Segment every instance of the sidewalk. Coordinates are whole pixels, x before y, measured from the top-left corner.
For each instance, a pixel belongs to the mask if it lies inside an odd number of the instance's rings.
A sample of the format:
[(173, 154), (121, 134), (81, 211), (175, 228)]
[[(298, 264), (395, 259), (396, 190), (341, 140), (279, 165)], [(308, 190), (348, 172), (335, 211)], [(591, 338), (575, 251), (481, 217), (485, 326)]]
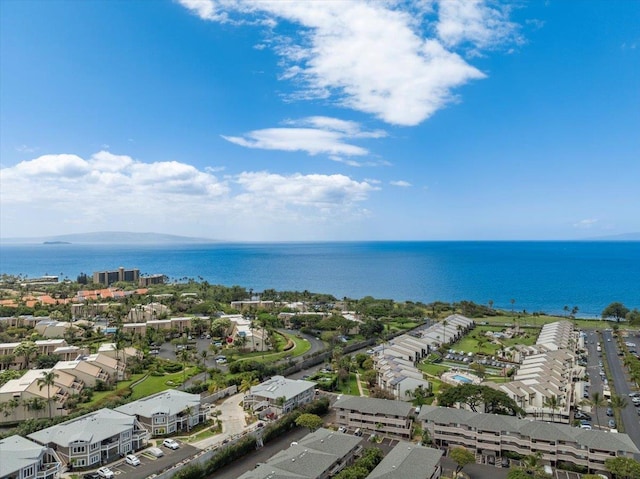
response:
[(247, 429), (246, 419), (246, 414), (242, 406), (242, 401), (245, 393), (238, 393), (225, 399), (218, 408), (221, 414), (218, 416), (222, 423), (222, 433), (190, 444), (198, 449), (205, 449), (222, 444), (224, 440), (241, 434)]

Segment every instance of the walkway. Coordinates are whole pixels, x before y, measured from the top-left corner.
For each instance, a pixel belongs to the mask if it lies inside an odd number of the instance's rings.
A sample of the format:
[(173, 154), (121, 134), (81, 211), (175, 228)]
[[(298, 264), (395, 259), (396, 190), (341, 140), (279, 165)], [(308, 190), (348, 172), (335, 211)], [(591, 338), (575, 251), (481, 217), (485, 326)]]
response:
[(190, 444), (200, 449), (204, 449), (221, 444), (226, 439), (242, 434), (247, 429), (246, 418), (246, 414), (242, 406), (243, 393), (239, 393), (225, 399), (217, 408), (220, 412), (219, 418), (222, 423), (222, 433), (215, 436), (209, 437)]

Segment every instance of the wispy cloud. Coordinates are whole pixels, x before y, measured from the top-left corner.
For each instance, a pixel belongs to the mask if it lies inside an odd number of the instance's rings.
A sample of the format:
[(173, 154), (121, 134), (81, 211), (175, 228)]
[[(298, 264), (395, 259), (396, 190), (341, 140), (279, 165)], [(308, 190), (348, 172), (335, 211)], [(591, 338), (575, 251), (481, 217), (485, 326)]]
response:
[(573, 224), (574, 227), (577, 228), (584, 229), (588, 229), (594, 226), (598, 221), (598, 219), (588, 218), (587, 219), (583, 219)]
[(387, 134), (381, 130), (365, 131), (355, 122), (326, 117), (315, 116), (297, 120), (288, 120), (284, 123), (292, 126), (256, 130), (246, 133), (242, 136), (221, 136), (226, 140), (238, 145), (250, 148), (287, 151), (303, 151), (311, 155), (328, 154), (334, 159), (340, 157), (364, 156), (369, 154), (369, 150), (348, 142), (352, 140), (383, 137)]
[[(517, 41), (517, 26), (508, 20), (508, 9), (491, 6), (481, 0), (441, 0), (434, 9), (434, 2), (422, 0), (407, 1), (385, 0), (376, 1), (356, 0), (345, 1), (219, 0), (178, 0), (202, 19), (217, 22), (251, 23), (270, 26), (266, 40), (259, 45), (269, 45), (282, 59), (283, 70), (281, 79), (293, 82), (299, 87), (289, 98), (296, 99), (330, 99), (348, 108), (370, 114), (390, 124), (409, 126), (419, 124), (455, 99), (454, 89), (472, 80), (484, 78), (485, 74), (465, 61), (455, 50), (458, 46), (464, 51), (494, 48), (501, 44)], [(298, 28), (279, 29), (279, 21)]]
[(344, 175), (302, 174), (274, 174), (266, 171), (241, 173), (220, 178), (214, 175), (217, 167), (208, 167), (203, 170), (179, 161), (144, 162), (127, 156), (101, 151), (86, 159), (74, 154), (60, 154), (44, 155), (0, 170), (0, 202), (3, 206), (2, 229), (3, 235), (26, 230), (33, 224), (46, 230), (50, 226), (60, 232), (67, 225), (73, 230), (88, 231), (98, 228), (138, 228), (169, 231), (184, 227), (193, 229), (194, 225), (209, 225), (213, 222), (223, 222), (230, 225), (243, 223), (239, 218), (254, 217), (257, 211), (270, 213), (260, 222), (265, 229), (269, 218), (278, 217), (283, 226), (303, 217), (308, 224), (338, 218), (341, 223), (361, 216), (363, 209), (358, 205), (366, 201), (379, 187), (371, 182), (355, 180)]
[(399, 180), (395, 181), (390, 181), (390, 185), (398, 187), (404, 187), (404, 188), (413, 186), (412, 185), (412, 184), (406, 181), (402, 180)]
[(26, 145), (23, 144), (16, 147), (15, 148), (16, 151), (26, 153), (32, 153), (38, 150), (38, 149), (39, 148)]

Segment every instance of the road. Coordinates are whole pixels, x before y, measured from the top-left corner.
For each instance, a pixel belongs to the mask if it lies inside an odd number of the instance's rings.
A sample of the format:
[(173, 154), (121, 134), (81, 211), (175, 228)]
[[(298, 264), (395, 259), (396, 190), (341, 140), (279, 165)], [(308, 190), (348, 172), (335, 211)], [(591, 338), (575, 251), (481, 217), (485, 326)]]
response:
[(616, 339), (613, 335), (612, 331), (606, 330), (602, 332), (603, 341), (602, 344), (607, 357), (607, 360), (617, 395), (626, 398), (628, 402), (627, 406), (621, 411), (622, 421), (626, 432), (640, 450), (640, 427), (639, 416), (635, 407), (631, 401), (628, 394), (632, 391), (628, 382), (621, 362), (621, 358), (618, 354), (618, 348)]
[[(590, 397), (595, 392), (599, 392), (602, 396), (603, 390), (603, 382), (600, 376), (600, 369), (599, 362), (603, 359), (601, 354), (597, 353), (597, 344), (601, 339), (599, 334), (593, 331), (587, 331), (586, 346), (588, 352), (587, 361), (587, 372), (590, 378)], [(606, 416), (606, 408), (602, 407), (597, 409), (599, 411), (592, 410), (593, 424), (594, 427), (600, 427), (608, 430), (607, 425), (610, 417)], [(588, 398), (582, 398), (586, 400)]]

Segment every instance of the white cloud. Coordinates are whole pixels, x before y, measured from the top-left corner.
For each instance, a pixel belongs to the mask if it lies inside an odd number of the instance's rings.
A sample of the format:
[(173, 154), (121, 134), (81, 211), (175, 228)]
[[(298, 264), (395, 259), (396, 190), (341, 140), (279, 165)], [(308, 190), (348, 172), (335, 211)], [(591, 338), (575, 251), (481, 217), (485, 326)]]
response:
[(251, 148), (287, 151), (304, 151), (311, 155), (324, 154), (335, 156), (363, 156), (369, 153), (367, 149), (347, 142), (346, 140), (365, 138), (378, 138), (386, 135), (382, 130), (369, 131), (363, 131), (358, 123), (333, 118), (316, 116), (298, 120), (289, 120), (285, 123), (293, 127), (270, 128), (252, 131), (241, 136), (221, 136), (226, 140), (238, 145)]
[(588, 229), (594, 226), (598, 221), (598, 219), (588, 218), (587, 219), (583, 219), (573, 224), (574, 227), (582, 229)]
[(398, 180), (396, 181), (390, 181), (390, 185), (400, 187), (411, 187), (412, 185), (412, 184), (406, 181), (402, 180)]
[(447, 47), (454, 47), (463, 43), (470, 43), (474, 49), (493, 48), (503, 44), (521, 41), (518, 32), (518, 26), (509, 21), (509, 10), (506, 6), (494, 2), (489, 3), (484, 0), (439, 0), (438, 5), (439, 17), (436, 28), (438, 36)]
[[(101, 151), (87, 159), (71, 154), (44, 155), (0, 170), (0, 203), (3, 213), (0, 217), (2, 236), (41, 236), (44, 230), (49, 234), (106, 230), (156, 231), (210, 236), (219, 236), (220, 224), (230, 228), (224, 235), (231, 238), (237, 233), (233, 228), (248, 229), (252, 225), (273, 233), (273, 221), (293, 231), (295, 222), (303, 221), (310, 226), (330, 220), (348, 222), (363, 215), (364, 210), (361, 206), (378, 187), (371, 182), (354, 180), (344, 175), (299, 174), (282, 175), (265, 172), (245, 172), (220, 178), (214, 175), (215, 168), (200, 169), (178, 161), (143, 162), (128, 156)], [(257, 215), (261, 218), (246, 222)]]
[[(291, 95), (292, 99), (310, 98), (321, 99), (335, 98), (342, 106), (371, 114), (388, 123), (407, 126), (419, 124), (454, 99), (453, 89), (475, 79), (485, 78), (484, 74), (461, 58), (453, 49), (462, 43), (471, 44), (475, 49), (492, 48), (503, 42), (513, 42), (516, 38), (516, 26), (508, 20), (508, 10), (489, 6), (479, 0), (443, 0), (435, 10), (430, 1), (360, 0), (343, 1), (221, 0), (178, 0), (186, 7), (203, 19), (217, 22), (258, 23), (272, 26), (268, 43), (281, 57), (284, 70), (280, 79), (296, 82), (300, 89)], [(279, 34), (277, 21), (298, 27), (294, 33)], [(424, 32), (433, 32), (434, 27), (438, 36), (434, 37)]]

